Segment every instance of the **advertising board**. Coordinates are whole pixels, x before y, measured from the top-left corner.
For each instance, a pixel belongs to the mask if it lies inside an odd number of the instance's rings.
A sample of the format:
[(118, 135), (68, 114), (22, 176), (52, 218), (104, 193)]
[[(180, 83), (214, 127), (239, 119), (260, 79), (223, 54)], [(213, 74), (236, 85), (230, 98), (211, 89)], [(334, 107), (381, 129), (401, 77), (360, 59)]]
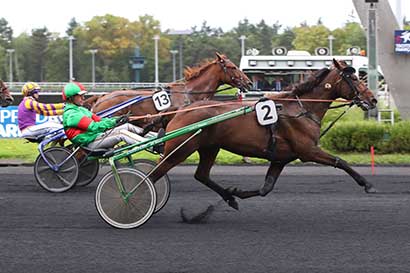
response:
[[(21, 133), (18, 127), (18, 121), (17, 117), (18, 111), (18, 106), (10, 106), (5, 108), (0, 107), (0, 138), (17, 138), (21, 136)], [(60, 117), (56, 116), (49, 117), (37, 115), (36, 120), (36, 124), (40, 124), (50, 120), (56, 122), (60, 122)]]

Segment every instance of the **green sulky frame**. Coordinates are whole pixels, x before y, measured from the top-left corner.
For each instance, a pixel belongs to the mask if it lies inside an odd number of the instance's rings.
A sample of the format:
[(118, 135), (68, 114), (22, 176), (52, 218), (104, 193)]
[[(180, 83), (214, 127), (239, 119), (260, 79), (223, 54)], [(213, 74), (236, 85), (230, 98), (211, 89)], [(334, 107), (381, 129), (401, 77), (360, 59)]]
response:
[[(117, 186), (124, 201), (127, 202), (129, 198), (135, 191), (139, 185), (137, 185), (127, 193), (124, 189), (116, 166), (116, 162), (124, 158), (130, 159), (132, 155), (139, 152), (177, 137), (194, 132), (195, 133), (186, 140), (161, 161), (164, 161), (177, 150), (190, 140), (201, 132), (202, 128), (237, 117), (241, 115), (245, 115), (253, 111), (254, 111), (254, 106), (245, 106), (198, 122), (197, 122), (175, 130), (167, 133), (162, 137), (151, 138), (141, 142), (137, 143), (112, 151), (115, 155), (107, 154), (103, 157), (109, 157), (109, 161)], [(139, 184), (143, 183), (146, 178), (162, 163), (160, 162)]]

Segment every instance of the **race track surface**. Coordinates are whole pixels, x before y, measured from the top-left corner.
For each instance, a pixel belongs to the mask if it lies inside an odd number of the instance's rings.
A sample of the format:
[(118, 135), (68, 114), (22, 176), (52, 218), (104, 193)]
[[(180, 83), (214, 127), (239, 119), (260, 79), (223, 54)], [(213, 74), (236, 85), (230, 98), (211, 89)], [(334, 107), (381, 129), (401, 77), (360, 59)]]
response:
[[(372, 195), (366, 194), (350, 177), (339, 170), (328, 167), (287, 167), (272, 192), (268, 196), (238, 201), (240, 210), (234, 211), (213, 192), (193, 179), (193, 166), (180, 166), (169, 173), (172, 186), (171, 197), (165, 208), (155, 215), (142, 227), (130, 230), (121, 230), (110, 227), (99, 216), (94, 205), (94, 195), (97, 181), (84, 188), (77, 188), (61, 194), (52, 194), (45, 191), (35, 182), (32, 167), (0, 167), (0, 272), (209, 272), (410, 272), (410, 167), (376, 167), (376, 175), (372, 176), (369, 167), (355, 168), (376, 186), (380, 193)], [(262, 184), (267, 166), (225, 167), (217, 166), (212, 177), (225, 186), (235, 186), (245, 189), (256, 189)], [(182, 206), (188, 215), (194, 216), (210, 205), (214, 205), (213, 213), (201, 224), (184, 224), (179, 216)], [(100, 173), (107, 172), (105, 167)]]

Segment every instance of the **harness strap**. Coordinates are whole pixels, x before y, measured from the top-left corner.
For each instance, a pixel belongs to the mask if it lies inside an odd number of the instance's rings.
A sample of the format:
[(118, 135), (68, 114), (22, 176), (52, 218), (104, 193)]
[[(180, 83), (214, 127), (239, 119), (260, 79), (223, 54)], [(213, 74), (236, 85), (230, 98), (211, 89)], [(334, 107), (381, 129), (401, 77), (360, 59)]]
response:
[(351, 103), (350, 103), (348, 108), (343, 111), (336, 119), (332, 121), (326, 129), (321, 133), (319, 138), (320, 138), (328, 132), (334, 125), (343, 115), (347, 113), (347, 111), (351, 109), (351, 107), (355, 104)]
[(266, 127), (268, 131), (269, 137), (267, 149), (265, 151), (268, 155), (269, 160), (273, 161), (274, 160), (275, 160), (276, 141), (276, 136), (275, 132), (276, 132), (277, 123), (274, 123)]

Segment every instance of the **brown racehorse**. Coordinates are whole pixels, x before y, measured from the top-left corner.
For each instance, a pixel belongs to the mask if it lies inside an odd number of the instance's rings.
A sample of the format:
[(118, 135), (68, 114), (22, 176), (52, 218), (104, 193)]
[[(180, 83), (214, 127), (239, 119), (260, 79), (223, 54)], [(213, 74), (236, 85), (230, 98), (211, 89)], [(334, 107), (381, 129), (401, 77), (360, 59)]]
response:
[[(168, 85), (172, 108), (176, 108), (185, 104), (189, 104), (194, 101), (210, 99), (214, 96), (219, 86), (226, 84), (242, 89), (246, 89), (250, 86), (251, 82), (247, 76), (233, 63), (226, 56), (216, 53), (216, 59), (205, 63), (197, 67), (192, 68), (188, 68), (184, 71), (185, 81), (181, 82), (173, 82)], [(92, 109), (93, 112), (96, 113), (130, 99), (139, 95), (152, 95), (153, 90), (120, 90), (109, 93), (96, 101)], [(158, 113), (151, 98), (142, 102), (134, 104), (121, 111), (117, 112), (117, 116), (131, 111), (132, 116), (138, 116), (148, 114), (154, 114)], [(146, 125), (151, 119), (141, 119), (132, 123), (142, 127)], [(89, 98), (90, 102), (96, 98)]]
[[(202, 132), (189, 141), (162, 163), (150, 177), (154, 182), (175, 166), (182, 162), (195, 151), (199, 151), (200, 159), (195, 175), (196, 179), (216, 192), (233, 208), (239, 208), (234, 196), (242, 199), (257, 196), (264, 196), (272, 190), (284, 166), (295, 159), (314, 162), (339, 168), (345, 171), (361, 186), (369, 193), (375, 192), (374, 186), (349, 166), (344, 160), (324, 152), (318, 145), (320, 133), (320, 123), (331, 103), (330, 101), (339, 98), (350, 100), (365, 110), (374, 108), (377, 102), (372, 93), (354, 74), (354, 68), (347, 66), (345, 62), (334, 61), (334, 65), (331, 69), (325, 68), (316, 73), (307, 81), (299, 85), (291, 92), (270, 97), (284, 105), (278, 114), (279, 118), (274, 133), (276, 143), (272, 149), (272, 129), (258, 124), (255, 111), (204, 128)], [(263, 185), (258, 189), (246, 191), (235, 188), (223, 188), (210, 179), (210, 171), (221, 148), (240, 155), (267, 159), (271, 162)], [(169, 123), (166, 130), (168, 132), (240, 107), (240, 102), (236, 105), (219, 103), (216, 107), (203, 108), (192, 111), (178, 113)], [(187, 134), (170, 140), (165, 143), (164, 159), (172, 151), (192, 134)], [(210, 105), (217, 103), (213, 101), (201, 101), (192, 104), (186, 108)], [(320, 102), (312, 102), (313, 99), (320, 99)]]
[(0, 106), (5, 107), (9, 106), (14, 100), (14, 99), (11, 95), (9, 90), (6, 84), (1, 80), (0, 81)]

